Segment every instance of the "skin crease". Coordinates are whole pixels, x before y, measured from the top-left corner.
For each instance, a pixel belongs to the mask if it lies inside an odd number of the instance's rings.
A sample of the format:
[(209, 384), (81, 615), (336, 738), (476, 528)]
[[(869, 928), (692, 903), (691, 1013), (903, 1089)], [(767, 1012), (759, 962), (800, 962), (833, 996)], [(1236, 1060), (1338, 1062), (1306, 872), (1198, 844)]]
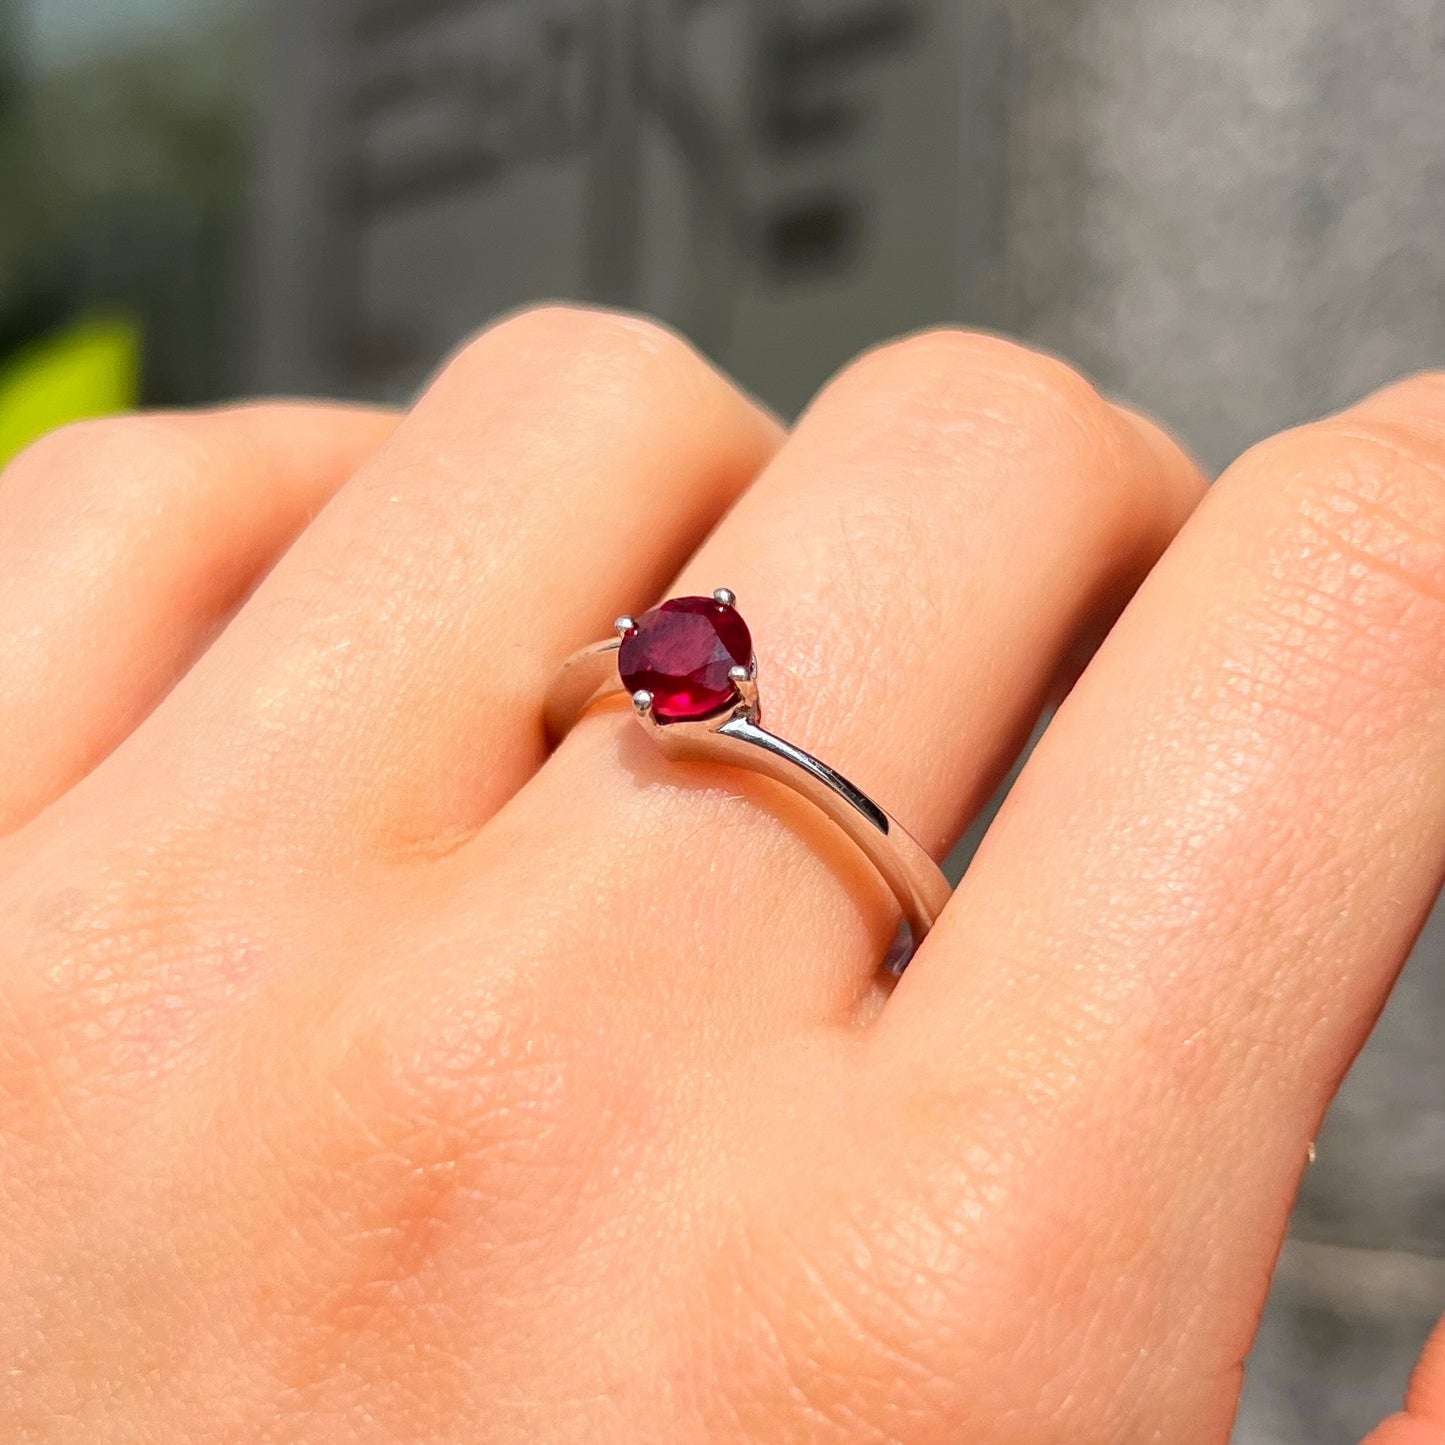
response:
[[(1309, 1141), (1445, 873), (1445, 381), (1420, 377), (1250, 452), (1210, 493), (1178, 446), (1055, 361), (998, 339), (939, 331), (879, 349), (843, 372), (789, 436), (671, 335), (633, 318), (552, 308), (506, 320), (459, 354), (406, 417), (280, 406), (90, 424), (40, 444), (0, 479), (0, 1410), (6, 1442), (946, 1442), (980, 1445), (1225, 1445), (1246, 1355)], [(748, 775), (664, 763), (624, 709), (599, 707), (549, 758), (539, 722), (542, 691), (555, 664), (626, 609), (730, 585), (758, 643), (768, 720), (873, 791), (941, 855), (1004, 774), (1057, 681), (1129, 603), (1051, 726), (937, 930), (886, 1002), (874, 973), (895, 913), (870, 871), (786, 793)], [(1445, 1443), (1445, 1347), (1438, 1333), (1397, 1416), (1370, 1445)]]

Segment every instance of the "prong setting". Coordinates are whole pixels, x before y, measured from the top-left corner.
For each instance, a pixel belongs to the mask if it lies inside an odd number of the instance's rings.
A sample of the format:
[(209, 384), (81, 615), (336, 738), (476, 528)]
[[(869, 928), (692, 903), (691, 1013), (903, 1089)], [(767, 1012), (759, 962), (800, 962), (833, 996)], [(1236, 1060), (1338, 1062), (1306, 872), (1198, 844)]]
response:
[(716, 602), (723, 606), (736, 607), (736, 596), (733, 591), (725, 587), (721, 587), (714, 590), (713, 597)]
[(733, 606), (721, 604), (716, 595), (674, 598), (636, 619), (624, 616), (617, 619), (620, 641), (615, 645), (619, 678), (640, 720), (656, 735), (683, 729), (700, 732), (713, 731), (735, 715), (755, 716), (755, 653), (746, 624)]
[(740, 665), (730, 669), (729, 678), (737, 689), (739, 704), (733, 711), (733, 716), (742, 715), (756, 721), (760, 714), (760, 697), (757, 679), (757, 660), (755, 654), (746, 667)]

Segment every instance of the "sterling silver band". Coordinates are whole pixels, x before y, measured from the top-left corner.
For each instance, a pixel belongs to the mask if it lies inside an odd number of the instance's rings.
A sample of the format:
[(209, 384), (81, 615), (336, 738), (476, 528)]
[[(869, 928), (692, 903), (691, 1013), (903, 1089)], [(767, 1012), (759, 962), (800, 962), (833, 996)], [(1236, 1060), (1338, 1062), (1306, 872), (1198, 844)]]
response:
[[(735, 704), (713, 716), (697, 720), (661, 722), (652, 713), (652, 699), (646, 692), (633, 695), (634, 712), (666, 756), (678, 760), (720, 763), (747, 768), (784, 784), (816, 806), (862, 850), (896, 896), (916, 947), (934, 924), (950, 896), (950, 884), (928, 851), (891, 815), (854, 784), (826, 764), (762, 726), (755, 656), (750, 666), (730, 672), (738, 693)], [(630, 617), (618, 619), (619, 636), (584, 647), (565, 662), (549, 690), (545, 705), (546, 726), (553, 740), (561, 740), (585, 711), (603, 698), (626, 693), (617, 667), (622, 635), (635, 625)], [(715, 596), (731, 606), (733, 595), (722, 588)]]

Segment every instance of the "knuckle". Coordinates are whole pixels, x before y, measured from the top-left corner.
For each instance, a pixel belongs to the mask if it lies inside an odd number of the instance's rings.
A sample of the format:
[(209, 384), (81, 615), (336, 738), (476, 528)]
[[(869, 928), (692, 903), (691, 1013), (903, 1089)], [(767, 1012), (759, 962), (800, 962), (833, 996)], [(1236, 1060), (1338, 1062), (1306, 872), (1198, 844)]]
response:
[(974, 527), (980, 506), (1046, 507), (1060, 529), (1075, 537), (1084, 556), (1153, 557), (1180, 517), (1184, 489), (1176, 485), (1161, 450), (1104, 398), (1087, 379), (1059, 360), (1004, 338), (957, 330), (936, 330), (891, 343), (855, 361), (821, 396), (811, 417), (848, 464), (839, 473), (869, 499), (871, 512), (880, 502), (900, 516), (900, 524), (938, 537), (941, 546), (957, 545), (956, 526)]
[(874, 459), (889, 475), (915, 458), (926, 469), (946, 463), (949, 475), (967, 478), (970, 486), (1036, 486), (1041, 479), (1067, 479), (1082, 506), (1099, 507), (1098, 517), (1112, 524), (1125, 512), (1147, 516), (1155, 510), (1148, 497), (1132, 498), (1131, 487), (1152, 480), (1150, 467), (1140, 464), (1139, 444), (1115, 410), (1084, 377), (1060, 361), (1004, 338), (942, 329), (894, 342), (862, 357), (836, 379), (820, 399), (820, 408), (836, 409), (855, 455)]
[[(259, 1149), (269, 1188), (299, 1222), (296, 1256), (303, 1264), (286, 1268), (273, 1287), (287, 1299), (287, 1322), (305, 1354), (325, 1361), (344, 1360), (346, 1375), (365, 1382), (377, 1408), (389, 1412), (385, 1390), (398, 1348), (421, 1349), (439, 1382), (454, 1387), (456, 1333), (479, 1299), (505, 1297), (521, 1271), (534, 1281), (558, 1198), (574, 1201), (579, 1189), (558, 1170), (544, 1171), (527, 1138), (526, 1077), (543, 1102), (557, 1086), (540, 1060), (530, 1068), (498, 1058), (479, 1068), (473, 1052), (465, 1062), (412, 1058), (397, 1039), (352, 1040), (338, 1060), (307, 1058), (267, 1101), (272, 1120)], [(330, 1392), (338, 1382), (328, 1368), (318, 1376), (317, 1391)]]
[(19, 452), (0, 476), (0, 480), (12, 486), (31, 476), (51, 476), (71, 472), (78, 462), (108, 448), (117, 434), (130, 431), (129, 419), (106, 419), (70, 422), (45, 433), (30, 443)]
[(182, 505), (217, 464), (217, 455), (207, 449), (207, 435), (191, 418), (163, 413), (144, 413), (72, 422), (33, 441), (0, 476), (0, 495), (9, 491), (64, 501), (66, 525), (83, 533), (108, 528), (122, 518), (129, 533), (144, 523), (162, 527), (175, 508)]
[(496, 376), (500, 361), (510, 370), (563, 382), (570, 388), (632, 400), (640, 393), (719, 384), (717, 377), (695, 349), (678, 334), (656, 321), (603, 309), (549, 303), (518, 312), (493, 325), (464, 346), (449, 368), (465, 376), (480, 371)]
[(1075, 426), (1113, 427), (1112, 409), (1090, 382), (1063, 361), (1006, 338), (954, 329), (937, 329), (889, 343), (859, 359), (840, 379), (846, 387), (880, 391), (914, 400), (927, 410), (998, 414), (1012, 429), (1045, 430), (1064, 420)]
[(709, 1318), (726, 1320), (723, 1335), (736, 1353), (737, 1373), (749, 1382), (748, 1401), (759, 1421), (775, 1420), (784, 1401), (824, 1428), (818, 1438), (850, 1438), (861, 1425), (891, 1440), (900, 1421), (958, 1422), (984, 1405), (964, 1383), (988, 1378), (997, 1365), (990, 1321), (996, 1319), (971, 1258), (957, 1256), (958, 1231), (919, 1217), (916, 1210), (882, 1219), (842, 1204), (776, 1240), (764, 1235), (732, 1253), (748, 1265), (748, 1275), (732, 1278), (710, 1298)]
[[(415, 1333), (420, 1300), (431, 1314), (467, 1310), (480, 1292), (566, 1287), (574, 1268), (583, 1269), (605, 1209), (605, 1174), (627, 1157), (622, 1130), (644, 1104), (626, 1091), (625, 1073), (598, 1038), (558, 1023), (551, 1013), (500, 986), (471, 998), (395, 999), (388, 987), (354, 999), (313, 1033), (309, 1047), (279, 1082), (264, 1152), (301, 1217), (324, 1219), (323, 1266), (308, 1273), (320, 1287), (303, 1286), (297, 1318), (352, 1350), (359, 1324), (377, 1339)], [(338, 1316), (337, 1297), (358, 1302)]]
[(188, 912), (172, 908), (177, 883), (166, 869), (137, 870), (113, 864), (101, 878), (43, 889), (29, 898), (17, 896), (7, 913), (12, 923), (0, 969), (0, 1129), (47, 1137), (57, 1129), (68, 1133), (84, 1101), (103, 1096), (115, 1104), (142, 1096), (158, 1082), (166, 1055), (189, 1035), (199, 941)]
[(443, 1015), (426, 1008), (407, 1018), (392, 1013), (363, 1025), (347, 1024), (331, 1059), (323, 1059), (325, 1115), (308, 1140), (319, 1138), (335, 1172), (408, 1210), (416, 1203), (415, 1180), (432, 1181), (438, 1197), (422, 1199), (430, 1215), (443, 1200), (465, 1197), (484, 1218), (475, 1222), (505, 1229), (513, 1238), (547, 1230), (576, 1200), (600, 1136), (629, 1113), (618, 1098), (622, 1073), (607, 1063), (602, 1044), (556, 1027), (512, 1000), (478, 999), (465, 1004), (453, 1000)]
[[(832, 1155), (806, 1161), (812, 1205), (806, 1212), (774, 1207), (749, 1210), (747, 1249), (730, 1253), (749, 1263), (748, 1278), (733, 1290), (760, 1320), (756, 1337), (778, 1363), (771, 1388), (800, 1396), (825, 1415), (867, 1420), (882, 1431), (899, 1418), (966, 1420), (1016, 1416), (1050, 1439), (1049, 1415), (1072, 1391), (1082, 1419), (1101, 1406), (1111, 1381), (1083, 1373), (1099, 1322), (1126, 1313), (1139, 1242), (1158, 1203), (1141, 1190), (1120, 1195), (1107, 1158), (1077, 1140), (1088, 1136), (1065, 1124), (1049, 1142), (1019, 1138), (1018, 1089), (1031, 1086), (1002, 1080), (972, 1089), (962, 1112), (956, 1085), (913, 1077), (905, 1083), (889, 1094), (891, 1131), (865, 1187)], [(1062, 1395), (1039, 1396), (1040, 1380), (1058, 1383)], [(938, 1150), (940, 1123), (946, 1124), (951, 1146)]]
[(1377, 393), (1366, 404), (1366, 409), (1379, 416), (1396, 420), (1436, 440), (1445, 442), (1445, 370), (1427, 370), (1405, 377)]
[[(852, 1438), (842, 1424), (863, 1422), (886, 1439), (901, 1421), (958, 1421), (988, 1407), (977, 1395), (977, 1381), (999, 1378), (1017, 1363), (1016, 1329), (1038, 1298), (1039, 1283), (1021, 1277), (1022, 1266), (1004, 1258), (999, 1239), (1020, 1236), (1019, 1213), (1003, 1204), (993, 1171), (955, 1173), (948, 1188), (925, 1178), (900, 1142), (894, 1170), (882, 1170), (866, 1188), (831, 1155), (806, 1161), (808, 1187), (784, 1180), (787, 1198), (744, 1196), (732, 1231), (720, 1230), (719, 1268), (704, 1291), (710, 1319), (725, 1321), (720, 1335), (732, 1342), (761, 1418), (768, 1418), (781, 1401), (795, 1402), (830, 1429), (822, 1438)], [(980, 1238), (994, 1239), (994, 1249), (979, 1249)], [(1026, 1257), (1019, 1239), (1011, 1254)]]
[(20, 453), (0, 475), (0, 487), (18, 490), (53, 486), (57, 479), (91, 481), (101, 484), (103, 497), (122, 497), (144, 484), (154, 485), (157, 476), (195, 475), (195, 443), (184, 418), (162, 414), (139, 415), (86, 420), (69, 423), (39, 437)]
[(1351, 602), (1361, 626), (1389, 624), (1385, 635), (1391, 636), (1423, 605), (1436, 625), (1445, 602), (1445, 438), (1368, 407), (1277, 437), (1253, 450), (1244, 467), (1247, 480), (1267, 486), (1283, 510), (1287, 543), (1305, 558), (1306, 584), (1323, 596)]

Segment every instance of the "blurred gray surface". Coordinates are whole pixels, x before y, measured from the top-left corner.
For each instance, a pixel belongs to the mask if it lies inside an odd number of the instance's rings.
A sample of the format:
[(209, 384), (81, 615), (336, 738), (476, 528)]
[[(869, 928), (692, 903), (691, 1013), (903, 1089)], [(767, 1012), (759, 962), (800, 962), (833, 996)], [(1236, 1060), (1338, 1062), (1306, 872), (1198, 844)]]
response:
[[(1318, 1162), (1305, 1179), (1293, 1222), (1296, 1235), (1332, 1244), (1408, 1251), (1445, 1260), (1445, 914), (1438, 906), (1391, 1001), (1330, 1114), (1320, 1141)], [(1445, 1312), (1445, 1294), (1438, 1305)]]
[(1009, 192), (1009, 318), (1021, 331), (1055, 347), (1172, 423), (1216, 466), (1277, 428), (1339, 406), (1399, 373), (1445, 360), (1445, 6), (1432, 0), (1259, 0), (1249, 5), (1203, 6), (1186, 0), (1099, 0), (1016, 10), (1017, 84)]
[(1235, 1445), (1311, 1445), (1339, 1441), (1353, 1445), (1400, 1407), (1411, 1367), (1438, 1316), (1445, 1293), (1445, 1260), (1402, 1253), (1323, 1245), (1294, 1238), (1286, 1244), (1274, 1282), (1271, 1304), (1253, 1356), (1235, 1436)]
[[(1445, 0), (1263, 0), (1215, 7), (1192, 0), (1078, 0), (1034, 7), (1000, 0), (588, 0), (286, 0), (276, 5), (259, 246), (258, 375), (262, 385), (404, 396), (452, 343), (499, 311), (542, 296), (581, 295), (658, 311), (775, 404), (791, 411), (860, 345), (928, 322), (953, 320), (1011, 330), (1056, 350), (1169, 423), (1215, 468), (1275, 429), (1322, 413), (1407, 370), (1445, 362)], [(1326, 1127), (1256, 1351), (1237, 1437), (1241, 1445), (1348, 1445), (1397, 1404), (1427, 1324), (1445, 1300), (1445, 917), (1438, 912)], [(605, 127), (578, 125), (580, 93), (607, 95)]]
[(1356, 1445), (1368, 1430), (1399, 1407), (1417, 1354), (1445, 1305), (1445, 926), (1439, 905), (1392, 999), (1335, 1104), (1320, 1139), (1318, 1161), (1306, 1176), (1250, 1369), (1236, 1445)]

